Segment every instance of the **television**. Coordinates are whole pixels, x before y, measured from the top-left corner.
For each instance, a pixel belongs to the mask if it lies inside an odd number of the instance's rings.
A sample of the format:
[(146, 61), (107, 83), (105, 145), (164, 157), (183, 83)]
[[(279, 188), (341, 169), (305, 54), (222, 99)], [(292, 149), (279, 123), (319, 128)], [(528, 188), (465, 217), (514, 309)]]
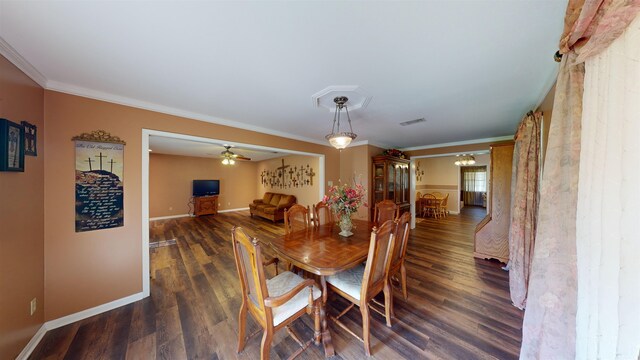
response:
[(219, 184), (219, 180), (193, 180), (193, 197), (202, 196), (215, 195), (219, 195), (219, 191), (220, 187)]

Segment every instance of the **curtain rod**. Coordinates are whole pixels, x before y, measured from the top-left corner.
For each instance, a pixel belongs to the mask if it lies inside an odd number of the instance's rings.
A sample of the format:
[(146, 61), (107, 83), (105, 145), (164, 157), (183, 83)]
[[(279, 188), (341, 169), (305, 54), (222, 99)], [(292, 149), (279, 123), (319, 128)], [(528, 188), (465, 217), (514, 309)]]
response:
[(554, 56), (553, 57), (556, 62), (561, 62), (561, 60), (563, 56), (563, 54), (561, 54), (559, 50), (554, 54)]

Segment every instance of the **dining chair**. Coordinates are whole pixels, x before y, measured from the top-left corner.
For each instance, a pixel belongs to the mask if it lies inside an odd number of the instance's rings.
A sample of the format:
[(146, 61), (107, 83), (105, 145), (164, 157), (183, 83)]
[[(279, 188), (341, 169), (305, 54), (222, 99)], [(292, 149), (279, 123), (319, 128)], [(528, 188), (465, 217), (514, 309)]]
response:
[(435, 216), (433, 217), (438, 218), (438, 206), (436, 197), (432, 194), (430, 193), (426, 193), (428, 194), (423, 195), (423, 206), (422, 204), (423, 210), (423, 217), (428, 217), (428, 216), (430, 212)]
[(394, 236), (394, 244), (390, 253), (391, 259), (388, 272), (386, 278), (388, 285), (384, 287), (385, 297), (385, 303), (384, 308), (389, 310), (390, 316), (386, 318), (387, 326), (391, 328), (391, 318), (395, 317), (393, 309), (392, 278), (400, 274), (398, 281), (402, 289), (403, 297), (406, 301), (408, 297), (407, 290), (407, 284), (405, 262), (405, 257), (407, 249), (411, 216), (410, 212), (404, 212), (396, 222), (397, 224)]
[[(300, 347), (290, 358), (297, 356), (305, 350), (313, 340), (317, 346), (320, 342), (320, 311), (321, 291), (310, 278), (306, 280), (291, 272), (284, 272), (270, 279), (266, 279), (263, 265), (260, 245), (257, 239), (249, 237), (241, 227), (234, 226), (232, 230), (232, 242), (236, 266), (239, 276), (242, 293), (242, 302), (239, 313), (238, 346), (238, 354), (244, 349), (247, 311), (258, 322), (263, 329), (260, 359), (265, 360), (269, 359), (271, 344), (274, 333), (284, 327)], [(313, 338), (305, 343), (290, 329), (289, 325), (306, 313), (314, 315), (314, 333)]]
[[(370, 322), (369, 309), (371, 300), (388, 286), (386, 279), (390, 264), (390, 251), (393, 247), (395, 229), (397, 225), (395, 221), (388, 220), (378, 228), (374, 228), (371, 234), (368, 256), (365, 265), (361, 264), (353, 268), (327, 277), (326, 282), (329, 289), (351, 302), (349, 306), (338, 315), (332, 318), (337, 325), (363, 342), (366, 355), (370, 357)], [(338, 319), (345, 314), (355, 306), (359, 306), (362, 317), (363, 337), (359, 336)], [(384, 314), (372, 306), (371, 308), (389, 319), (391, 314), (387, 307)]]
[(335, 222), (332, 212), (330, 207), (321, 201), (317, 204), (313, 205), (313, 222), (315, 227), (322, 225)]
[(416, 191), (416, 214), (422, 214), (422, 193), (418, 191), (417, 193)]
[(443, 196), (444, 195), (440, 192), (436, 191), (430, 193), (432, 194), (437, 198), (442, 198)]
[(448, 214), (448, 208), (447, 210), (449, 194), (447, 194), (444, 198), (444, 199), (440, 201), (439, 208), (439, 212), (441, 215), (442, 216), (446, 217)]
[(309, 208), (303, 206), (299, 204), (295, 204), (284, 212), (284, 219), (285, 233), (288, 234), (295, 231), (300, 230), (304, 230), (308, 229), (310, 224), (309, 217)]
[(398, 216), (399, 208), (393, 200), (384, 200), (375, 204), (374, 215), (374, 222), (379, 225), (389, 220), (395, 220)]

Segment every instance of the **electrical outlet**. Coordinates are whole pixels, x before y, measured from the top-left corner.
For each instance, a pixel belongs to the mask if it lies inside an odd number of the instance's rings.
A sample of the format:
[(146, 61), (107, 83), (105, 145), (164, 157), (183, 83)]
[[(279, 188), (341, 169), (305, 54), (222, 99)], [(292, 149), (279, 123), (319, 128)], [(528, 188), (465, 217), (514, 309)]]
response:
[(231, 202), (228, 202), (228, 206), (232, 205), (231, 204)]
[(329, 187), (333, 186), (333, 181), (328, 181), (328, 185)]
[(168, 209), (169, 209), (169, 211), (173, 210), (173, 207), (170, 206)]
[(35, 298), (33, 298), (30, 303), (30, 315), (32, 315), (36, 312), (37, 306), (37, 299)]

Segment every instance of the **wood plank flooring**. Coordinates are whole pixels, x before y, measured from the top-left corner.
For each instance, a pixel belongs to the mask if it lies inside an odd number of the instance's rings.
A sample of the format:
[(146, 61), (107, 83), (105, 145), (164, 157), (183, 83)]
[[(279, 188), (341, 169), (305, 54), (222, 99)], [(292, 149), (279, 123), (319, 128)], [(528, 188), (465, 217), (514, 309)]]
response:
[[(138, 302), (47, 332), (30, 359), (259, 359), (260, 334), (250, 338), (243, 353), (236, 353), (240, 290), (230, 242), (230, 228), (235, 224), (243, 226), (250, 235), (266, 239), (282, 233), (283, 227), (264, 220), (250, 218), (247, 211), (204, 217), (175, 219), (152, 222), (150, 242), (176, 239), (177, 244), (151, 249), (151, 296)], [(497, 262), (472, 258), (474, 226), (484, 217), (484, 209), (466, 207), (460, 215), (451, 215), (444, 219), (423, 219), (411, 233), (407, 257), (409, 300), (405, 302), (399, 291), (394, 292), (395, 317), (392, 329), (385, 326), (384, 318), (372, 311), (372, 359), (516, 359), (519, 353), (523, 312), (512, 306), (509, 298), (508, 275)], [(366, 359), (362, 344), (342, 329), (330, 323), (330, 328), (336, 351), (335, 359)], [(271, 353), (271, 359), (283, 359), (296, 350), (298, 344), (281, 330), (275, 338)], [(305, 340), (312, 336), (312, 318), (305, 316), (293, 324), (295, 329)], [(352, 310), (341, 319), (357, 332), (361, 333), (360, 311)], [(348, 305), (340, 296), (329, 296), (328, 312), (335, 315)], [(312, 345), (298, 358), (305, 359), (324, 359), (322, 348)], [(248, 316), (247, 335), (259, 329), (258, 325)], [(273, 269), (268, 269), (268, 276), (273, 276)]]

